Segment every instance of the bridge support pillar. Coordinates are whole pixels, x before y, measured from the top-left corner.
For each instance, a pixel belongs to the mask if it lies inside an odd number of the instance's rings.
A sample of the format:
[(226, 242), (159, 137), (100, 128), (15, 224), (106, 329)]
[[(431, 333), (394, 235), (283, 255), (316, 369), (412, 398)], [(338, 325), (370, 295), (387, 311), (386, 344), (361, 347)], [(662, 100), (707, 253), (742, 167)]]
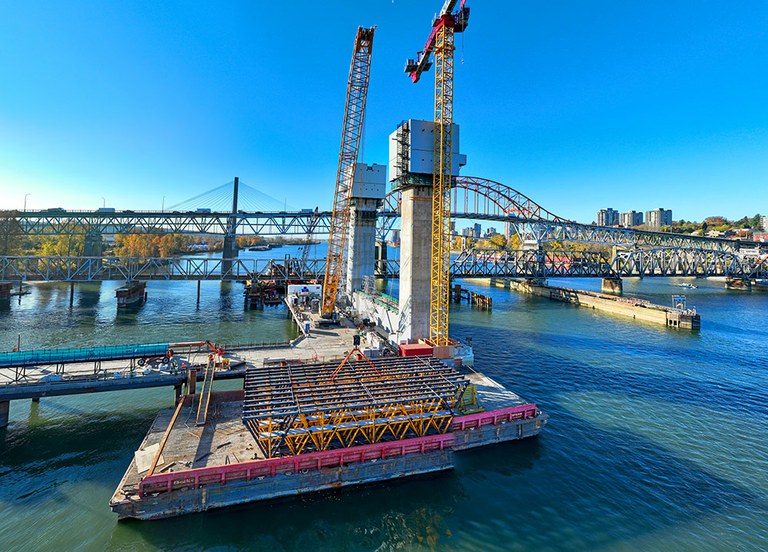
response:
[(386, 241), (377, 241), (375, 248), (375, 256), (376, 260), (375, 271), (376, 276), (388, 277), (387, 265), (388, 253)]
[(182, 395), (182, 384), (179, 384), (174, 386), (175, 398), (174, 404), (176, 405), (180, 402)]
[(0, 401), (0, 428), (4, 428), (8, 426), (9, 420), (9, 411), (10, 401)]
[(378, 247), (376, 240), (376, 223), (379, 201), (371, 199), (362, 199), (352, 198), (353, 203), (349, 229), (347, 273), (346, 278), (346, 293), (351, 298), (354, 291), (362, 289), (363, 277), (374, 275), (374, 265)]
[(102, 239), (102, 234), (98, 232), (89, 231), (85, 236), (83, 254), (84, 257), (101, 257), (103, 252)]
[(751, 291), (752, 285), (751, 281), (747, 278), (731, 277), (726, 278), (725, 288), (728, 290), (732, 290)]
[(401, 243), (400, 254), (399, 299), (400, 326), (401, 330), (400, 339), (411, 340), (429, 337), (430, 289), (432, 214), (432, 185), (424, 185), (403, 188), (401, 204)]
[(222, 254), (222, 271), (225, 272), (232, 270), (232, 260), (238, 258), (238, 249), (235, 234), (227, 234), (224, 238), (224, 242)]
[(619, 278), (602, 278), (602, 292), (605, 293), (617, 294), (621, 295), (623, 291), (623, 281)]
[(11, 294), (13, 286), (13, 282), (6, 282), (0, 281), (0, 301), (10, 301)]
[(350, 195), (351, 201), (351, 214), (349, 223), (348, 258), (346, 269), (346, 293), (350, 300), (354, 291), (362, 289), (363, 277), (374, 275), (374, 261), (377, 253), (376, 230), (377, 210), (381, 204), (386, 194), (386, 169), (384, 165), (356, 163), (354, 169), (354, 176)]
[(223, 245), (222, 260), (222, 273), (231, 271), (232, 267), (232, 259), (238, 258), (237, 235), (237, 225), (239, 182), (239, 177), (235, 176), (233, 183), (233, 199), (231, 215), (227, 218), (227, 227)]

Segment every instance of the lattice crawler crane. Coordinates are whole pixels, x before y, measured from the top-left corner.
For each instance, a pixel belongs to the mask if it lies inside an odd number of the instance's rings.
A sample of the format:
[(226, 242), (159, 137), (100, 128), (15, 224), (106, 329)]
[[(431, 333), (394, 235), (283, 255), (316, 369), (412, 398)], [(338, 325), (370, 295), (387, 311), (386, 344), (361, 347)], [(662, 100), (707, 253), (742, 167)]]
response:
[(366, 28), (360, 27), (357, 32), (348, 80), (342, 135), (333, 206), (328, 243), (328, 251), (324, 281), (321, 315), (325, 319), (332, 318), (339, 290), (343, 289), (344, 265), (350, 216), (350, 201), (356, 164), (358, 159), (364, 123), (365, 111), (370, 74), (372, 47), (375, 28)]

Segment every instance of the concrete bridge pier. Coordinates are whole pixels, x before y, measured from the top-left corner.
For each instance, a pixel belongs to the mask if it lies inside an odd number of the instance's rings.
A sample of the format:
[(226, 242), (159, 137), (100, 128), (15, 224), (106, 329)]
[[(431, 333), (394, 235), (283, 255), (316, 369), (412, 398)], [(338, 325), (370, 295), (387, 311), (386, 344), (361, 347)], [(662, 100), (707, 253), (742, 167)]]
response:
[(752, 283), (749, 278), (733, 277), (726, 277), (725, 289), (730, 290), (751, 291), (752, 287)]
[(403, 188), (401, 204), (401, 245), (400, 252), (399, 309), (402, 326), (399, 338), (410, 340), (429, 336), (431, 248), (432, 185), (415, 185)]
[(386, 241), (376, 241), (375, 252), (375, 258), (376, 262), (375, 269), (375, 275), (378, 276), (388, 277), (387, 266), (388, 253)]
[(362, 289), (363, 277), (374, 275), (375, 260), (379, 251), (376, 241), (376, 232), (377, 210), (381, 204), (386, 194), (386, 169), (384, 165), (356, 163), (351, 193), (351, 211), (349, 224), (348, 255), (348, 261), (346, 267), (346, 294), (352, 300), (353, 292)]
[(85, 236), (83, 254), (84, 257), (100, 257), (103, 253), (102, 236), (101, 232), (89, 230)]
[(0, 401), (0, 429), (8, 426), (9, 420), (9, 411), (10, 401)]
[(608, 293), (620, 295), (623, 293), (623, 282), (621, 278), (603, 278), (601, 288), (603, 293)]

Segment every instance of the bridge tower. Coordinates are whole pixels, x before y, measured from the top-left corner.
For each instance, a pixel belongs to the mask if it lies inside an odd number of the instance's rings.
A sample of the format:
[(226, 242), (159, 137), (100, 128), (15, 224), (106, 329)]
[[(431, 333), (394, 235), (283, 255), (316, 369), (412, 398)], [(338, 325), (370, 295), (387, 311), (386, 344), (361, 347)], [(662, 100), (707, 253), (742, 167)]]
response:
[(239, 177), (235, 176), (233, 184), (233, 191), (232, 210), (230, 215), (227, 220), (227, 225), (222, 255), (222, 272), (227, 272), (231, 270), (232, 266), (232, 259), (238, 258), (238, 249), (236, 239), (238, 216), (238, 199)]
[[(430, 337), (430, 305), (432, 253), (433, 207), (433, 172), (435, 164), (434, 145), (435, 123), (431, 121), (409, 120), (401, 124), (390, 136), (389, 154), (390, 178), (401, 191), (401, 217), (399, 295), (399, 309), (401, 320), (400, 340), (413, 341)], [(460, 167), (466, 165), (466, 156), (459, 153), (459, 126), (453, 123), (451, 132), (452, 138), (451, 175), (458, 175)]]
[(376, 257), (376, 230), (377, 212), (386, 194), (386, 169), (385, 165), (355, 163), (354, 178), (350, 195), (350, 213), (346, 284), (346, 293), (351, 299), (354, 291), (362, 289), (363, 280), (364, 276), (373, 276)]

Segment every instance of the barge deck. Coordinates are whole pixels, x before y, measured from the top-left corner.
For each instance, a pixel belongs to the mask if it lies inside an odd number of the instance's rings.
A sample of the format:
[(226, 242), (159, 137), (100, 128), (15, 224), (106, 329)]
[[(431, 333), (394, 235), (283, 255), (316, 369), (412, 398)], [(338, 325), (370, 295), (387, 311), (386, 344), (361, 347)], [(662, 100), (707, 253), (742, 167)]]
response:
[[(253, 502), (452, 469), (454, 453), (465, 449), (534, 436), (538, 434), (548, 419), (538, 408), (483, 374), (463, 366), (457, 370), (473, 392), (472, 413), (453, 415), (446, 431), (416, 436), (404, 433), (401, 438), (326, 450), (315, 447), (296, 455), (275, 455), (276, 450), (259, 444), (256, 433), (244, 423), (244, 404), (248, 401), (247, 390), (216, 392), (212, 393), (207, 423), (203, 426), (195, 426), (198, 397), (186, 395), (177, 407), (165, 409), (159, 413), (127, 469), (110, 502), (110, 506), (119, 518), (158, 519), (233, 505)], [(266, 368), (251, 369), (260, 372)]]

